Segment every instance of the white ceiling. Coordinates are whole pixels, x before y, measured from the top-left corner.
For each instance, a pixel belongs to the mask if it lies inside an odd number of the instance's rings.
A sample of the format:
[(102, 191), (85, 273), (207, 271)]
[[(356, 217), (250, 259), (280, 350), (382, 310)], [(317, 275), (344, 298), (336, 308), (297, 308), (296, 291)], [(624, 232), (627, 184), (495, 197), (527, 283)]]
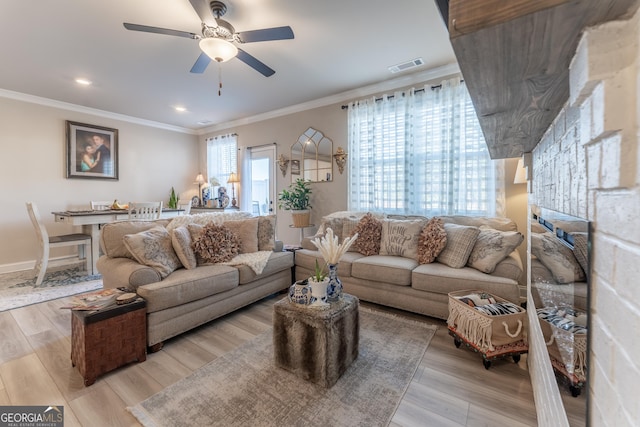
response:
[[(243, 44), (242, 48), (275, 70), (276, 74), (267, 78), (237, 59), (221, 64), (222, 96), (217, 95), (218, 65), (212, 62), (203, 75), (188, 72), (200, 53), (197, 40), (125, 30), (122, 24), (126, 22), (173, 29), (201, 34), (201, 21), (188, 0), (0, 0), (0, 96), (11, 96), (16, 92), (152, 121), (194, 131), (343, 93), (396, 78), (410, 79), (409, 73), (420, 73), (456, 62), (443, 21), (433, 0), (324, 0), (226, 0), (228, 11), (223, 18), (232, 24), (238, 32), (287, 25), (292, 27), (296, 39)], [(425, 65), (403, 73), (391, 74), (387, 67), (419, 57), (423, 58)], [(73, 82), (79, 76), (93, 81), (92, 86), (82, 87)], [(174, 110), (174, 106), (183, 106), (188, 110), (181, 113)]]

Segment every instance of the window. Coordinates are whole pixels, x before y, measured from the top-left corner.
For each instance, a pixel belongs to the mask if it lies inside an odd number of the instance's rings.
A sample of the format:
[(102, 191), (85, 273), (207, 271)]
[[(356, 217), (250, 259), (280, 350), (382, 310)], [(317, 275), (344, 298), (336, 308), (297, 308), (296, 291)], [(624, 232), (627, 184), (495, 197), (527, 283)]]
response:
[(237, 138), (236, 134), (227, 134), (206, 139), (207, 145), (207, 170), (209, 183), (213, 178), (217, 179), (219, 186), (226, 186), (229, 176), (233, 172), (237, 172)]
[(420, 214), (428, 216), (461, 214), (465, 215), (492, 216), (502, 214), (503, 185), (501, 180), (502, 162), (491, 160), (471, 101), (465, 86), (459, 79), (446, 80), (439, 88), (427, 87), (405, 93), (399, 92), (381, 99), (370, 99), (352, 103), (349, 107), (349, 145), (350, 165), (349, 188), (349, 208), (355, 210), (381, 211), (400, 214)]

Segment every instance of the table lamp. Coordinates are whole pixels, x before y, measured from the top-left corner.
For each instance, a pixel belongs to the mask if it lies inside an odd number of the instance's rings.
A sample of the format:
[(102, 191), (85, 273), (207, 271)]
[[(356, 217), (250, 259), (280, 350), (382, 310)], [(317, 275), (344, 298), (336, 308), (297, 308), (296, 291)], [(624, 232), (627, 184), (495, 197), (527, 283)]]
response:
[(227, 183), (230, 183), (232, 186), (232, 201), (231, 199), (232, 208), (237, 208), (237, 202), (235, 196), (235, 183), (239, 183), (239, 180), (236, 174), (237, 173), (232, 172), (229, 176)]
[(202, 174), (200, 173), (196, 176), (194, 184), (198, 184), (198, 199), (199, 203), (198, 203), (201, 207), (202, 203), (202, 197), (201, 188), (203, 183), (204, 185), (205, 181), (205, 180)]

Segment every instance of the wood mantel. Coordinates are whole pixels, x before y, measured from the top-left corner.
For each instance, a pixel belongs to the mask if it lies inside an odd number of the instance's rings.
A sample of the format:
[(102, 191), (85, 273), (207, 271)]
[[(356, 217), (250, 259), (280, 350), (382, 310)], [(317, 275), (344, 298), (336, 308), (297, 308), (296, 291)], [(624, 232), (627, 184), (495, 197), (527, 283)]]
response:
[(582, 32), (587, 27), (611, 20), (626, 17), (638, 8), (638, 0), (453, 0), (449, 0), (448, 24), (452, 46), (475, 107), (492, 159), (517, 157), (533, 150), (569, 98), (569, 64), (574, 55)]

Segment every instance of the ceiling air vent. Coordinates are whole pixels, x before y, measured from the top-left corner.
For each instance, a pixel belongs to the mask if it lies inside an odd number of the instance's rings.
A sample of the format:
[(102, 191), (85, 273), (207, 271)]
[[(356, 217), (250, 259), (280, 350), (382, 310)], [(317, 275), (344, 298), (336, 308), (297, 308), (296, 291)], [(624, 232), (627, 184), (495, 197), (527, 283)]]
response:
[(417, 58), (412, 60), (391, 66), (388, 68), (391, 73), (395, 73), (405, 71), (409, 69), (414, 68), (420, 66), (424, 64), (424, 62), (422, 58)]

